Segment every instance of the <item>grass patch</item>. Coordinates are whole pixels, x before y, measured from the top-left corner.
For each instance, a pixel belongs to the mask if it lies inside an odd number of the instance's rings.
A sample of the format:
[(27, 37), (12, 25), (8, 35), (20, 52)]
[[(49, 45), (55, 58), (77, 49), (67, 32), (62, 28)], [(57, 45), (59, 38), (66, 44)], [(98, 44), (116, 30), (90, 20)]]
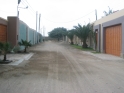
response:
[(102, 52), (100, 52), (94, 51), (91, 53), (98, 54)]
[(88, 47), (89, 48), (82, 48), (82, 46), (75, 45), (71, 45), (72, 47), (85, 51), (95, 51), (93, 49)]

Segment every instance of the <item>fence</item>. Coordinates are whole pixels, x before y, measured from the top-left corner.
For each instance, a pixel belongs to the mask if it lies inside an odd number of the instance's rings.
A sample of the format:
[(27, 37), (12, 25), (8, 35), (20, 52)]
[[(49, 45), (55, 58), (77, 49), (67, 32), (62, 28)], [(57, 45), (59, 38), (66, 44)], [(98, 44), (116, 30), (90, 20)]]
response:
[[(23, 40), (30, 41), (32, 45), (34, 45), (40, 42), (42, 42), (42, 35), (35, 30), (28, 27), (28, 25), (24, 23), (24, 22), (20, 20), (19, 23), (19, 29), (18, 42), (20, 42), (23, 38)], [(21, 49), (24, 49), (24, 47), (21, 47)]]

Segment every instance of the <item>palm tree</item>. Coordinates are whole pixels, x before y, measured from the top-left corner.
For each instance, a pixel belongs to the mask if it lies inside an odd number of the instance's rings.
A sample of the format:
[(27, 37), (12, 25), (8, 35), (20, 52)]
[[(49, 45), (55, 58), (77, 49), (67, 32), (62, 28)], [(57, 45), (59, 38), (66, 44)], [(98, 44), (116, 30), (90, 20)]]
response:
[(4, 56), (3, 61), (7, 61), (7, 60), (6, 56), (8, 51), (10, 51), (10, 46), (11, 48), (10, 43), (6, 42), (4, 43), (0, 42), (0, 49), (2, 53)]
[(93, 23), (91, 26), (91, 30), (89, 34), (89, 36), (93, 39), (95, 46), (95, 51), (97, 47), (97, 38), (96, 31), (93, 31)]
[(108, 12), (104, 11), (102, 12), (106, 15), (104, 16), (107, 16), (113, 13), (113, 10), (109, 8), (111, 7), (108, 6), (109, 10)]
[(75, 32), (73, 28), (71, 31), (70, 29), (67, 33), (67, 37), (70, 39), (71, 43), (69, 43), (73, 45), (74, 32)]
[(25, 47), (24, 51), (26, 54), (28, 46), (31, 46), (31, 41), (27, 42), (29, 41), (23, 40), (21, 38), (21, 42), (17, 43), (21, 46), (24, 46)]
[(81, 43), (82, 41), (83, 43), (82, 47), (85, 48), (87, 48), (87, 44), (86, 41), (88, 37), (90, 31), (92, 30), (91, 27), (90, 23), (88, 24), (83, 26), (82, 27), (79, 23), (78, 26), (74, 26), (75, 30), (76, 30), (75, 33), (78, 37), (79, 38), (81, 39)]

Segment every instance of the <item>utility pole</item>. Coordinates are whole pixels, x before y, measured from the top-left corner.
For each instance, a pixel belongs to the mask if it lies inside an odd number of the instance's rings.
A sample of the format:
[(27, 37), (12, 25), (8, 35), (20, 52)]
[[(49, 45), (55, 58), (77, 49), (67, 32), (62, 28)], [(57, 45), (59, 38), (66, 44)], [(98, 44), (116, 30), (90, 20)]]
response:
[(40, 28), (41, 18), (41, 14), (39, 14), (39, 30), (40, 32)]
[(43, 25), (43, 35), (45, 39), (45, 27)]
[(38, 11), (36, 11), (36, 31), (37, 33), (37, 29), (38, 19), (37, 21), (38, 17)]
[(19, 18), (19, 8), (23, 9), (27, 9), (28, 7), (29, 6), (23, 7), (19, 7), (19, 5), (21, 2), (21, 0), (18, 0), (17, 9), (17, 18)]
[(40, 27), (41, 18), (41, 14), (39, 14), (39, 27), (38, 31), (39, 29), (38, 33), (39, 31), (38, 36), (38, 42), (39, 44), (39, 39)]
[(38, 17), (38, 11), (36, 11), (36, 31), (34, 33), (34, 41), (35, 45), (37, 41), (37, 29), (38, 19), (37, 21)]
[(97, 21), (97, 10), (95, 10), (96, 19)]
[(18, 7), (21, 1), (22, 0), (18, 0), (17, 9), (17, 18), (19, 15)]

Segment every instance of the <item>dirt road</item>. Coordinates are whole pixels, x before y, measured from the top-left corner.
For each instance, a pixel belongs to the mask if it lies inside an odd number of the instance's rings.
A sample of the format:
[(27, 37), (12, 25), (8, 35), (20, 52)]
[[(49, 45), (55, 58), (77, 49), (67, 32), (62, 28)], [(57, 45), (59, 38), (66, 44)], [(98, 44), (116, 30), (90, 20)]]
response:
[[(29, 50), (35, 53), (25, 65), (25, 60), (23, 63), (16, 67), (10, 67), (13, 68), (9, 70), (0, 74), (0, 93), (124, 93), (124, 60), (115, 60), (117, 61), (109, 60), (104, 60), (94, 56), (87, 54), (84, 52), (73, 48), (64, 42), (54, 42), (48, 41), (33, 47)], [(4, 67), (0, 66), (0, 67), (5, 68), (9, 67), (4, 66)]]

